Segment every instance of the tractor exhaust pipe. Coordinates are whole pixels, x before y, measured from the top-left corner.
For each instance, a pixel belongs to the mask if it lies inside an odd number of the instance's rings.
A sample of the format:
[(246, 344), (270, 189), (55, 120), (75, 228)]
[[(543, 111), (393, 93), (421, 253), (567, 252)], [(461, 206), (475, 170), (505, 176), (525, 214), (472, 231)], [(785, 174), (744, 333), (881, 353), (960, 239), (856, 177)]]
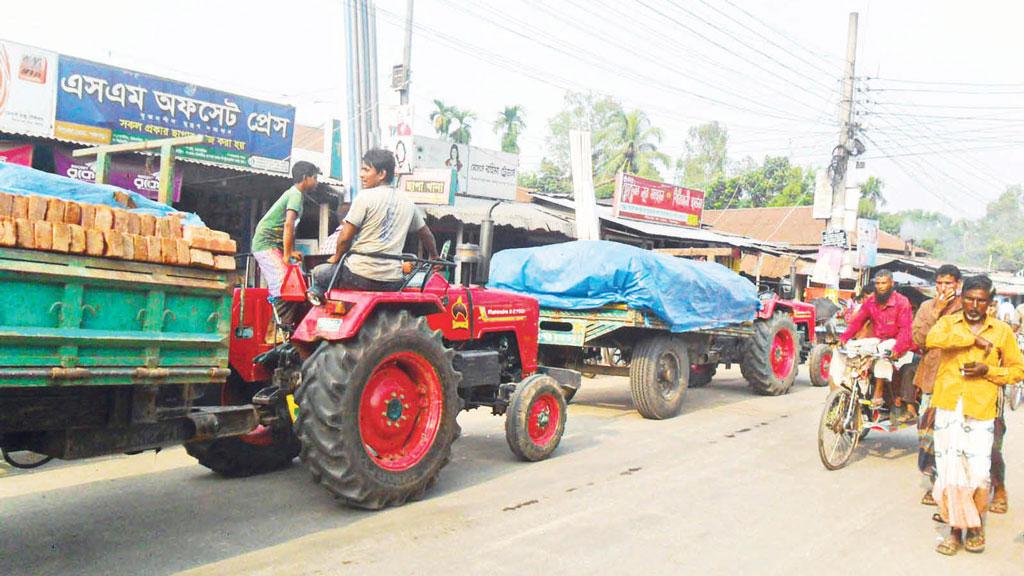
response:
[(481, 221), (480, 228), (480, 240), (481, 258), (477, 273), (477, 280), (480, 285), (486, 285), (489, 279), (489, 269), (493, 245), (493, 230), (494, 232), (493, 212), (501, 203), (496, 201), (489, 210), (486, 217)]

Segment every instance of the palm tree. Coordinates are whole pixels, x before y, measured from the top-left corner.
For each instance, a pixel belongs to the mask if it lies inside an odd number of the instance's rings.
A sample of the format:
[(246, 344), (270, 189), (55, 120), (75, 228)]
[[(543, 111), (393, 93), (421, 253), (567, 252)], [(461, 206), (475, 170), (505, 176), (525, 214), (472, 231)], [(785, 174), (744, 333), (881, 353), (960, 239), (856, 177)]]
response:
[(476, 118), (475, 112), (461, 110), (455, 107), (451, 107), (451, 120), (458, 122), (458, 127), (451, 131), (449, 135), (452, 141), (456, 143), (469, 145), (471, 138), (471, 126), (470, 122)]
[(430, 118), (432, 121), (436, 132), (440, 137), (449, 138), (449, 129), (453, 118), (453, 114), (457, 109), (452, 106), (448, 106), (438, 99), (432, 100), (437, 108), (430, 113)]
[(886, 202), (882, 191), (884, 187), (884, 182), (880, 179), (874, 176), (870, 176), (860, 187), (860, 198), (868, 201), (876, 206), (884, 206)]
[(521, 105), (505, 106), (504, 110), (499, 114), (493, 125), (494, 133), (498, 134), (502, 132), (501, 145), (502, 151), (510, 153), (519, 153), (518, 138), (520, 134), (525, 128), (525, 112)]
[(598, 185), (607, 184), (619, 171), (656, 179), (661, 177), (658, 166), (667, 167), (670, 160), (668, 156), (657, 149), (663, 138), (662, 129), (652, 126), (644, 111), (634, 110), (630, 112), (620, 111), (614, 115), (608, 125), (597, 134), (595, 150), (603, 160), (598, 168), (598, 176), (604, 180)]

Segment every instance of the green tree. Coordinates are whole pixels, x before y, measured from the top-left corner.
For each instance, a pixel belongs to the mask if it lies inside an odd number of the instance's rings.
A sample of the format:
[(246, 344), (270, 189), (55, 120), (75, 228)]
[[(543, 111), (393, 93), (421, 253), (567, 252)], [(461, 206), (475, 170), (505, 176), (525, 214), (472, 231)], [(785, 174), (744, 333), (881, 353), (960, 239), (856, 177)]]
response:
[(877, 218), (881, 207), (885, 205), (886, 201), (883, 194), (884, 182), (880, 179), (874, 176), (870, 176), (860, 187), (860, 197), (858, 205), (858, 216), (864, 218)]
[(444, 102), (438, 99), (434, 99), (435, 110), (431, 111), (430, 118), (433, 124), (436, 133), (444, 139), (449, 139), (449, 130), (454, 117), (453, 113), (458, 110), (455, 107), (446, 105)]
[[(612, 117), (622, 112), (621, 103), (609, 97), (598, 97), (592, 93), (570, 92), (566, 92), (563, 110), (549, 121), (549, 132), (545, 143), (549, 160), (566, 174), (570, 173), (570, 159), (569, 136), (570, 130), (589, 130), (594, 136), (610, 124)], [(603, 154), (596, 139), (592, 137), (592, 160), (596, 175), (597, 167), (603, 164)]]
[(500, 112), (493, 125), (494, 133), (501, 134), (501, 149), (505, 152), (518, 154), (520, 150), (518, 143), (518, 139), (521, 133), (525, 128), (525, 111), (521, 105), (505, 106), (504, 110)]
[(470, 111), (466, 111), (456, 108), (452, 108), (452, 124), (458, 126), (450, 132), (450, 137), (452, 141), (456, 143), (468, 145), (471, 139), (471, 122), (476, 119), (476, 114)]
[(547, 194), (568, 196), (572, 195), (573, 189), (570, 175), (561, 169), (558, 165), (546, 158), (542, 158), (538, 172), (521, 172), (518, 183), (521, 186)]
[(598, 182), (595, 187), (598, 197), (610, 197), (614, 190), (613, 183), (615, 175), (621, 171), (656, 180), (662, 179), (659, 167), (667, 167), (670, 161), (669, 157), (657, 149), (664, 137), (661, 129), (653, 126), (644, 112), (640, 110), (633, 110), (629, 112), (621, 112), (612, 116), (611, 122), (595, 137), (604, 160), (598, 168)]
[(728, 129), (715, 121), (689, 128), (686, 145), (686, 151), (676, 162), (676, 181), (685, 186), (704, 189), (714, 180), (725, 175), (727, 160)]

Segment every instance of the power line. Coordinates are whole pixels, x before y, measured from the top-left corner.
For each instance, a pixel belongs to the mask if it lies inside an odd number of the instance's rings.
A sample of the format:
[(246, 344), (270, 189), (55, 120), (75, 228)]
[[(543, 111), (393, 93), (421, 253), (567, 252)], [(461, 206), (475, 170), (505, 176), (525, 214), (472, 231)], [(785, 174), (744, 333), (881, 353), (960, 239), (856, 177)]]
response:
[(731, 0), (725, 0), (726, 3), (744, 14), (748, 17), (787, 41), (798, 48), (818, 58), (823, 62), (831, 65), (835, 63), (828, 58), (832, 58), (840, 62), (846, 62), (843, 58), (831, 54), (825, 55), (809, 48), (794, 40), (784, 33), (735, 3)]
[(869, 81), (877, 81), (907, 84), (950, 86), (994, 87), (1024, 87), (1024, 82), (999, 83), (985, 82), (944, 81), (899, 79), (884, 77), (872, 77), (868, 76), (862, 78)]

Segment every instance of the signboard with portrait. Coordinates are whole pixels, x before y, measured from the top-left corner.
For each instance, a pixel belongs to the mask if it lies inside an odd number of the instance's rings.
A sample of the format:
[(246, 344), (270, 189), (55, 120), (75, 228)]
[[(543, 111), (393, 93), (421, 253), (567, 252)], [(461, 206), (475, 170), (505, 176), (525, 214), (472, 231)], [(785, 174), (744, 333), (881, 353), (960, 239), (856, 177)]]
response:
[(616, 179), (613, 208), (613, 216), (668, 225), (700, 227), (704, 203), (704, 192), (646, 179), (627, 173), (620, 173)]
[(179, 156), (228, 166), (245, 167), (281, 173), (289, 172), (294, 128), (295, 111), (293, 107), (240, 96), (194, 85), (69, 57), (61, 56), (58, 65), (54, 135), (67, 140), (91, 144), (116, 144), (200, 134), (207, 138), (204, 144), (176, 149)]

